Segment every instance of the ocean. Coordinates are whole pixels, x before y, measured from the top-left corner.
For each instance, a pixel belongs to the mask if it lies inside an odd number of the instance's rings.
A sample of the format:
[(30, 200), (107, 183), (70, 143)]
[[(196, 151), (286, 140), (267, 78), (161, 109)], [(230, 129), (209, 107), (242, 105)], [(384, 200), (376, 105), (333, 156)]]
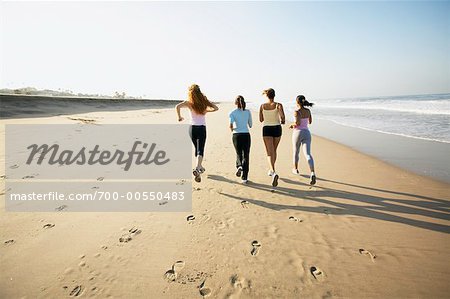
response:
[[(379, 132), (387, 134), (399, 135), (411, 138), (416, 138), (440, 142), (450, 143), (450, 94), (432, 94), (428, 95), (395, 96), (387, 97), (370, 97), (341, 99), (319, 100), (315, 101), (311, 99), (316, 104), (313, 108), (313, 116), (317, 119), (325, 119), (341, 125)], [(295, 103), (284, 103), (286, 113), (290, 119), (294, 109), (296, 109)]]
[[(450, 152), (450, 94), (430, 94), (428, 95), (394, 96), (386, 97), (369, 97), (338, 99), (307, 99), (315, 103), (312, 109), (313, 123), (309, 128), (313, 134), (338, 142), (392, 164), (419, 174), (432, 177), (441, 181), (450, 182), (450, 164), (448, 159)], [(288, 124), (293, 121), (293, 113), (296, 108), (295, 99), (290, 102), (283, 101)], [(250, 103), (249, 108), (258, 111), (260, 103)], [(284, 132), (288, 132), (286, 126)]]

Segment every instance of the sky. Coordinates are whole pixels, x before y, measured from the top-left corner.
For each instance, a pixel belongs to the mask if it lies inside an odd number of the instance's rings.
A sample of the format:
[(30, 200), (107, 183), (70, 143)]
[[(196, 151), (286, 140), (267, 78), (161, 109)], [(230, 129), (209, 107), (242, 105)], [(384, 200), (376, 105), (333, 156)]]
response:
[(150, 98), (185, 99), (189, 84), (197, 83), (209, 99), (220, 101), (233, 100), (239, 94), (251, 101), (261, 100), (263, 88), (275, 88), (279, 102), (294, 99), (300, 93), (311, 99), (319, 99), (418, 94), (450, 92), (450, 2), (193, 2), (2, 2), (0, 4), (0, 63), (0, 88), (15, 88), (29, 86), (86, 93), (113, 94), (116, 90), (130, 95)]

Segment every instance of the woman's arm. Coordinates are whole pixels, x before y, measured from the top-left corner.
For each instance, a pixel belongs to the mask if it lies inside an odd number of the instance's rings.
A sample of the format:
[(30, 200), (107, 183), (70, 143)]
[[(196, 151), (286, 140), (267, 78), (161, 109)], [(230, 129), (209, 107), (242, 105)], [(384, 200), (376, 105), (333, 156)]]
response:
[(281, 124), (285, 124), (285, 116), (282, 104), (280, 102), (278, 105), (279, 115), (280, 113)]
[(184, 101), (176, 105), (176, 112), (178, 117), (178, 121), (180, 121), (180, 122), (184, 120), (184, 119), (181, 115), (181, 108), (189, 107), (189, 105), (187, 101)]
[(208, 104), (210, 104), (207, 108), (206, 112), (214, 112), (219, 110), (218, 106), (211, 102)]
[(300, 120), (299, 113), (298, 111), (294, 111), (294, 115), (295, 123), (294, 123), (290, 125), (290, 128), (294, 128), (299, 125), (300, 125)]
[(249, 115), (248, 124), (249, 128), (252, 128), (252, 115), (250, 111), (248, 111)]
[(234, 113), (230, 113), (229, 116), (229, 127), (232, 133), (233, 131), (234, 126), (233, 125), (235, 121), (233, 114)]
[(309, 119), (309, 124), (312, 124), (312, 115), (310, 112)]
[(260, 122), (263, 122), (264, 121), (263, 110), (263, 103), (260, 107), (259, 114), (259, 118)]

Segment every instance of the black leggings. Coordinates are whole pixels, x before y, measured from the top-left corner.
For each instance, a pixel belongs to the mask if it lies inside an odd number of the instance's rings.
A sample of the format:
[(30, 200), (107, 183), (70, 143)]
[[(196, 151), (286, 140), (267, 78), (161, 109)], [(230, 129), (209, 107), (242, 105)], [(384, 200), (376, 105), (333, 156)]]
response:
[(204, 156), (204, 151), (206, 140), (206, 126), (202, 125), (198, 126), (199, 125), (191, 125), (190, 127), (189, 134), (194, 145), (195, 149), (195, 156)]
[(249, 155), (251, 143), (251, 138), (249, 133), (234, 133), (232, 138), (233, 142), (236, 152), (237, 157), (236, 160), (236, 167), (242, 167), (243, 170), (242, 179), (247, 181), (249, 169)]

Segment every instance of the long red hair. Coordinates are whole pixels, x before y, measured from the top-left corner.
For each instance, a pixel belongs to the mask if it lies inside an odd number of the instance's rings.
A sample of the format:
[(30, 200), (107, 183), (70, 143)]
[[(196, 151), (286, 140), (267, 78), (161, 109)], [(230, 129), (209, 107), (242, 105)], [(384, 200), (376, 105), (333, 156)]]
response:
[(201, 91), (199, 86), (196, 84), (194, 84), (189, 87), (188, 97), (188, 101), (190, 105), (192, 110), (199, 114), (205, 114), (208, 107), (212, 107), (211, 103), (207, 98)]

